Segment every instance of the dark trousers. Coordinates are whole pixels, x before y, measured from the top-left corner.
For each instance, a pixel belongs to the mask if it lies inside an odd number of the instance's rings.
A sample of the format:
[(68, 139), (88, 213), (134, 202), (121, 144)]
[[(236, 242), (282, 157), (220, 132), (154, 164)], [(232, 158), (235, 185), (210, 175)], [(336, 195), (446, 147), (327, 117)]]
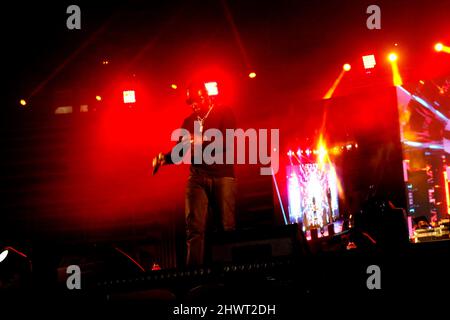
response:
[(216, 214), (221, 226), (224, 231), (229, 231), (235, 229), (235, 213), (236, 181), (234, 177), (224, 177), (216, 178), (198, 174), (191, 174), (188, 180), (186, 189), (185, 208), (187, 239), (187, 265), (201, 265), (204, 263), (205, 247), (205, 234), (208, 218), (208, 213)]

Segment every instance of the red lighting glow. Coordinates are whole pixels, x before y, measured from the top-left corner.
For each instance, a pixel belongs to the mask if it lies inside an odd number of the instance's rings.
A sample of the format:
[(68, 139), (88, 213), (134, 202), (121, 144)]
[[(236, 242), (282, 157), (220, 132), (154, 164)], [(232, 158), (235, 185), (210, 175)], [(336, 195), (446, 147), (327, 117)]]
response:
[(5, 251), (10, 251), (14, 252), (19, 255), (25, 258), (28, 258), (28, 256), (22, 252), (12, 247), (8, 246), (9, 247), (5, 247)]

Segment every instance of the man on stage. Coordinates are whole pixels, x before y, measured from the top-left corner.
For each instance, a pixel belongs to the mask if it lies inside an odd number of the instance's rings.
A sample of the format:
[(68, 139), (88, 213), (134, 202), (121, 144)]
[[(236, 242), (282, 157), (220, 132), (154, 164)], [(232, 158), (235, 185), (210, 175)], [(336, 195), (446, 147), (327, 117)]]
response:
[[(185, 212), (187, 236), (187, 262), (188, 266), (202, 265), (204, 261), (205, 232), (208, 224), (208, 213), (216, 215), (224, 231), (229, 231), (235, 229), (235, 211), (236, 183), (233, 164), (226, 164), (227, 145), (230, 141), (225, 141), (226, 129), (235, 129), (235, 119), (232, 112), (229, 108), (215, 104), (203, 82), (189, 85), (187, 92), (187, 104), (191, 106), (193, 110), (192, 114), (184, 120), (181, 128), (189, 132), (188, 138), (184, 137), (179, 142), (189, 143), (191, 151), (190, 173), (186, 187), (185, 200)], [(224, 140), (221, 150), (214, 149), (218, 153), (223, 153), (223, 163), (205, 163), (205, 159), (194, 159), (194, 149), (192, 136), (197, 143), (201, 139), (199, 144), (203, 151), (212, 141), (202, 134), (209, 129), (215, 129), (220, 131)], [(165, 154), (161, 153), (153, 159), (153, 172), (155, 173), (161, 165), (173, 164), (172, 151)]]

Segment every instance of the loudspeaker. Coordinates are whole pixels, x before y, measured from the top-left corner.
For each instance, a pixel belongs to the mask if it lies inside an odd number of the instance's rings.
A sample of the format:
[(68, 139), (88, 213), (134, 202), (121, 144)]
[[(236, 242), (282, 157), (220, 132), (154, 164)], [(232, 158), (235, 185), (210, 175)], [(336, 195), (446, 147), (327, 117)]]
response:
[(281, 258), (294, 257), (306, 254), (308, 252), (307, 243), (301, 228), (296, 224), (283, 226), (255, 228), (226, 232), (214, 233), (209, 236), (207, 248), (207, 261), (214, 264), (221, 263), (247, 263), (270, 260), (276, 258)]

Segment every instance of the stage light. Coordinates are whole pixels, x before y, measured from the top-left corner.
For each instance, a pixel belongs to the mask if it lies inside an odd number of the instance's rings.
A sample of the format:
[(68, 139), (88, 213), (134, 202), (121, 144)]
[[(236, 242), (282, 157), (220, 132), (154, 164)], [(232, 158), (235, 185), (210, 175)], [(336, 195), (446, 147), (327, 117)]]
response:
[(8, 255), (9, 252), (6, 248), (4, 251), (0, 253), (0, 263), (4, 261)]
[(366, 69), (373, 69), (375, 67), (376, 63), (375, 56), (373, 55), (365, 55), (367, 56), (363, 56), (362, 58), (365, 70)]
[(388, 59), (390, 62), (394, 62), (398, 60), (398, 57), (396, 53), (391, 53), (388, 55)]
[(54, 112), (56, 114), (71, 114), (73, 111), (73, 107), (71, 106), (59, 106), (61, 107), (57, 107)]
[(27, 104), (27, 102), (23, 99), (22, 98), (19, 102), (21, 106), (26, 106)]
[(435, 51), (440, 52), (450, 53), (450, 47), (447, 46), (441, 43), (436, 43), (434, 47)]
[(332, 150), (333, 150), (333, 154), (335, 155), (339, 154), (339, 150), (340, 152), (339, 147), (335, 146)]
[(98, 101), (101, 101), (102, 99), (102, 97), (98, 95), (94, 98)]
[(318, 150), (317, 149), (317, 154), (318, 152), (319, 156), (323, 157), (328, 153), (325, 147), (324, 146), (320, 146)]
[(171, 84), (171, 88), (175, 90), (178, 88), (176, 84)]
[(127, 91), (123, 91), (123, 102), (126, 103), (134, 103), (136, 102), (135, 91), (133, 90), (125, 90)]
[(337, 87), (341, 81), (343, 77), (346, 72), (343, 68), (340, 73), (336, 80), (335, 80), (333, 84), (324, 96), (323, 99), (330, 99), (333, 95)]
[(346, 71), (350, 71), (351, 69), (351, 65), (347, 63), (343, 65), (343, 70)]
[(254, 72), (250, 72), (248, 76), (249, 76), (250, 79), (252, 79), (256, 77), (256, 73)]
[(403, 84), (400, 73), (398, 67), (397, 63), (398, 57), (396, 53), (393, 52), (388, 55), (388, 60), (389, 60), (391, 65), (393, 78), (393, 82), (394, 86), (400, 86)]
[(218, 95), (218, 89), (217, 82), (209, 82), (205, 83), (205, 86), (209, 96), (214, 96)]

